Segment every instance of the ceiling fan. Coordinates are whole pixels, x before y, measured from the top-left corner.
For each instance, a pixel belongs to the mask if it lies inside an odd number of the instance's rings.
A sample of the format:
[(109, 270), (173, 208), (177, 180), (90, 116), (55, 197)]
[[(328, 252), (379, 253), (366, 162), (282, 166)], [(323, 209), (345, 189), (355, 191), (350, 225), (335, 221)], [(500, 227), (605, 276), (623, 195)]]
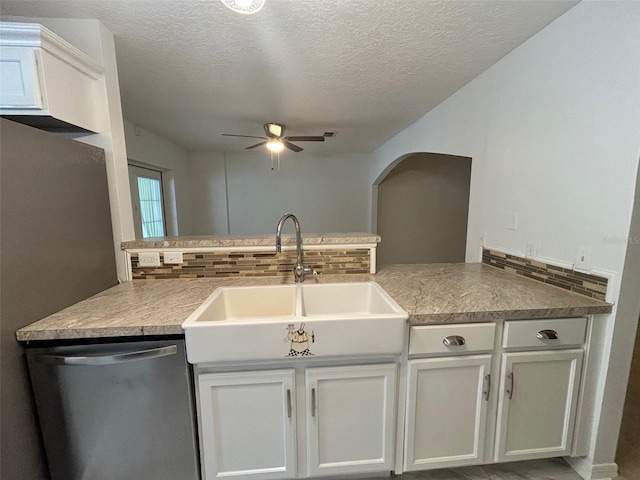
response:
[(221, 134), (227, 136), (249, 138), (257, 138), (263, 141), (244, 148), (247, 149), (253, 149), (258, 147), (264, 145), (270, 150), (274, 152), (278, 152), (285, 148), (285, 147), (295, 152), (303, 151), (304, 149), (290, 142), (304, 142), (308, 141), (319, 142), (325, 142), (325, 136), (283, 136), (285, 126), (277, 123), (265, 123), (264, 128), (266, 136), (258, 136), (231, 134)]

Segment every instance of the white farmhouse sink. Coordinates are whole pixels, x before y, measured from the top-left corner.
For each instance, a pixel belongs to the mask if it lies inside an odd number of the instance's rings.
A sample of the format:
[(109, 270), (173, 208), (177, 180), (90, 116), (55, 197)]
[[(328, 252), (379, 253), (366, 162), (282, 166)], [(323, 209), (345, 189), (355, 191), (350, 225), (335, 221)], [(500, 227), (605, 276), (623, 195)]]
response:
[(182, 325), (185, 332), (188, 360), (195, 364), (216, 362), (267, 359), (280, 359), (288, 357), (326, 357), (331, 356), (397, 354), (402, 351), (407, 313), (375, 282), (360, 283), (308, 284), (218, 288)]

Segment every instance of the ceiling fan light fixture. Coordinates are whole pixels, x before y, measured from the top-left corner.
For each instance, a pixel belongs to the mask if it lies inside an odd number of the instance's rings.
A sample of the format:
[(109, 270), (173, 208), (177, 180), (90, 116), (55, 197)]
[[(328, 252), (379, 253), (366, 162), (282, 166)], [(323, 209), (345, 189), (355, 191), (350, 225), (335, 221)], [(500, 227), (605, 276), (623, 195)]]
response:
[(272, 140), (267, 141), (266, 146), (270, 151), (275, 152), (279, 152), (283, 150), (285, 146), (283, 142), (281, 140), (277, 139), (272, 139)]
[(261, 10), (265, 3), (265, 0), (221, 0), (223, 4), (235, 12), (242, 14), (254, 14)]

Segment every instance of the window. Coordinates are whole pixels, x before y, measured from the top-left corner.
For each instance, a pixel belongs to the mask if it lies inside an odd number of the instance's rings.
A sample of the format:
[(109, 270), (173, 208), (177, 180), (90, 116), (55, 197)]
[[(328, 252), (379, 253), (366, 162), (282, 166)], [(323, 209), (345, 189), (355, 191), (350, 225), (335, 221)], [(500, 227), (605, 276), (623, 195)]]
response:
[(136, 233), (136, 238), (160, 237), (165, 236), (164, 210), (162, 190), (162, 176), (161, 172), (131, 165), (129, 165), (129, 174), (134, 217), (134, 225)]
[(155, 179), (150, 178), (138, 177), (138, 185), (140, 208), (142, 230), (143, 238), (164, 236), (163, 214), (161, 188), (160, 181)]

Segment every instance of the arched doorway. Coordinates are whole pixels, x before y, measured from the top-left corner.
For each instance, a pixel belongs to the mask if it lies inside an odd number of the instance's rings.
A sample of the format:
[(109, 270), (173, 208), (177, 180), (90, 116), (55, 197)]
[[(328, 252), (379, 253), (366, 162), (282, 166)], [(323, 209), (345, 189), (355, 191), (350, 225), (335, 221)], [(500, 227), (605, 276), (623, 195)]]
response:
[(377, 183), (377, 232), (383, 239), (378, 248), (378, 264), (436, 263), (445, 262), (465, 262), (465, 255), (471, 171), (471, 158), (433, 153), (414, 153), (403, 158), (382, 178)]

